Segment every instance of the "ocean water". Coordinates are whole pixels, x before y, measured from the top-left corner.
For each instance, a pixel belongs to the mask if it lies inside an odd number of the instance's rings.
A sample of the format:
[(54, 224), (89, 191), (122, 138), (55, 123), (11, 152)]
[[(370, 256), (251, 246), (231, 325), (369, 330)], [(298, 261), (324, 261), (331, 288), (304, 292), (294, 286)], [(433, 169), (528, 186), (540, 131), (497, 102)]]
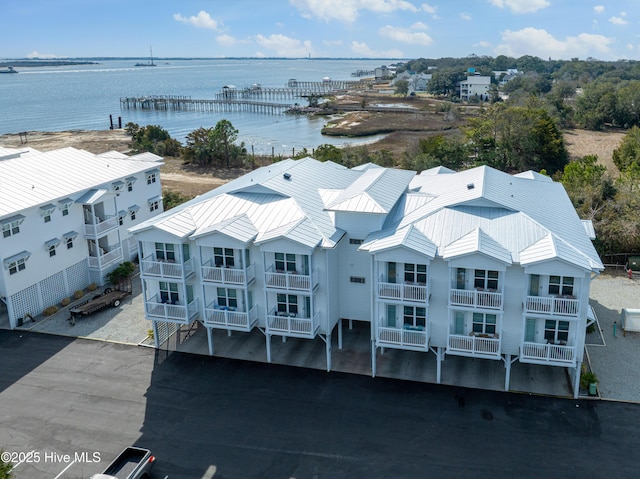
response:
[(0, 74), (0, 134), (28, 131), (59, 131), (79, 129), (109, 129), (109, 115), (116, 121), (121, 116), (123, 127), (128, 121), (143, 125), (159, 125), (168, 131), (172, 137), (184, 142), (186, 134), (200, 127), (213, 127), (221, 119), (228, 119), (239, 132), (239, 140), (244, 141), (247, 148), (261, 154), (290, 154), (305, 147), (309, 150), (325, 143), (337, 145), (356, 144), (377, 139), (372, 137), (361, 139), (327, 137), (319, 132), (328, 119), (295, 115), (237, 112), (150, 111), (120, 109), (120, 98), (154, 95), (184, 95), (196, 99), (212, 99), (226, 85), (234, 85), (239, 88), (260, 84), (265, 87), (284, 87), (290, 78), (305, 81), (321, 81), (325, 76), (335, 80), (355, 80), (351, 73), (361, 69), (371, 69), (391, 62), (382, 60), (236, 59), (155, 60), (156, 67), (135, 67), (136, 60), (115, 59), (111, 60), (99, 60), (99, 64), (78, 66), (18, 68), (20, 74)]

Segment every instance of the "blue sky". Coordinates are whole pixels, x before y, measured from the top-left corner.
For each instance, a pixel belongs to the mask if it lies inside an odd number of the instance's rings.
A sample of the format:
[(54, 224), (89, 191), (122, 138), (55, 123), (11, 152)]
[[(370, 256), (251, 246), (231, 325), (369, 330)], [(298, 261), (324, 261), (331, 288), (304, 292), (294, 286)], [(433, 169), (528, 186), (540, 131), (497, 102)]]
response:
[(151, 46), (155, 57), (308, 57), (434, 58), (476, 55), (538, 56), (545, 59), (596, 58), (604, 60), (640, 59), (640, 0), (443, 0), (416, 1), (406, 0), (0, 0), (0, 58), (121, 56), (134, 57), (146, 56)]

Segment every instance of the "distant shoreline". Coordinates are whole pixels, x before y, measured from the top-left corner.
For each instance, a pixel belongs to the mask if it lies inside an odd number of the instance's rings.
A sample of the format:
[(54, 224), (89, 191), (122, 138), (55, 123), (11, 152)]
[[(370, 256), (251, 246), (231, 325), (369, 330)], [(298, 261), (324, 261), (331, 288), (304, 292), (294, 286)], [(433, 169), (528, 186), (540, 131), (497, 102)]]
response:
[(13, 61), (4, 61), (0, 62), (0, 67), (40, 67), (63, 66), (88, 65), (99, 64), (98, 62), (88, 61), (74, 61), (52, 60), (17, 60)]

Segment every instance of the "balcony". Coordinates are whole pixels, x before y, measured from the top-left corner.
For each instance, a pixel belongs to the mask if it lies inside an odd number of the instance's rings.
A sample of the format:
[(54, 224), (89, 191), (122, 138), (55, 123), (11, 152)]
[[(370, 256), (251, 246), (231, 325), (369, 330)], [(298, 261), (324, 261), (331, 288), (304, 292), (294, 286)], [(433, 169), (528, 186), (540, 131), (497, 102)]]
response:
[(246, 268), (246, 270), (242, 269), (231, 268), (215, 266), (211, 259), (201, 266), (201, 271), (202, 281), (223, 284), (236, 285), (245, 286), (255, 279), (255, 266), (253, 263)]
[(520, 361), (522, 362), (538, 364), (564, 366), (575, 366), (576, 362), (576, 347), (559, 344), (549, 344), (529, 342), (523, 342), (520, 349)]
[(492, 359), (500, 359), (500, 339), (496, 337), (488, 337), (472, 335), (464, 335), (450, 334), (448, 340), (447, 353), (456, 355), (483, 358)]
[(425, 328), (415, 327), (411, 327), (397, 328), (378, 326), (377, 331), (377, 344), (378, 346), (412, 350), (428, 350), (428, 341), (429, 337), (428, 332)]
[(155, 254), (153, 254), (144, 258), (140, 261), (140, 273), (142, 277), (174, 279), (184, 279), (194, 273), (194, 259), (192, 258), (183, 263), (179, 263), (163, 260), (158, 260)]
[(527, 296), (525, 304), (525, 313), (534, 313), (548, 315), (571, 316), (575, 317), (579, 316), (580, 309), (579, 306), (579, 301), (572, 296), (550, 296), (546, 297), (538, 296)]
[(196, 317), (198, 312), (197, 303), (197, 298), (195, 299), (187, 305), (173, 304), (162, 302), (159, 296), (156, 295), (145, 302), (145, 311), (147, 319), (157, 320), (180, 323), (183, 324), (188, 324)]
[(459, 306), (475, 308), (492, 309), (498, 310), (502, 309), (503, 301), (503, 294), (496, 292), (477, 289), (473, 290), (451, 289), (450, 296), (450, 306)]
[(119, 221), (117, 216), (108, 216), (104, 219), (91, 215), (85, 215), (84, 234), (88, 237), (96, 238), (118, 227), (119, 225)]
[(267, 288), (291, 290), (302, 291), (312, 291), (318, 284), (318, 269), (314, 270), (311, 275), (306, 275), (291, 271), (293, 272), (278, 271), (271, 267), (265, 272), (265, 283)]
[(231, 308), (221, 307), (215, 304), (210, 304), (205, 309), (205, 325), (220, 329), (232, 330), (249, 332), (256, 325), (258, 320), (257, 311), (257, 306), (255, 306), (248, 312), (235, 311)]
[(123, 258), (122, 249), (121, 247), (116, 247), (105, 253), (99, 256), (89, 256), (89, 268), (96, 269), (102, 269), (110, 265), (115, 262), (122, 261)]
[(407, 301), (414, 302), (427, 303), (428, 299), (428, 293), (427, 286), (422, 284), (404, 283), (391, 283), (378, 281), (378, 295), (380, 299), (389, 300)]
[(301, 318), (296, 315), (286, 315), (282, 313), (277, 314), (274, 309), (267, 317), (267, 333), (286, 336), (305, 338), (314, 338), (319, 330), (320, 313), (316, 312), (313, 318)]

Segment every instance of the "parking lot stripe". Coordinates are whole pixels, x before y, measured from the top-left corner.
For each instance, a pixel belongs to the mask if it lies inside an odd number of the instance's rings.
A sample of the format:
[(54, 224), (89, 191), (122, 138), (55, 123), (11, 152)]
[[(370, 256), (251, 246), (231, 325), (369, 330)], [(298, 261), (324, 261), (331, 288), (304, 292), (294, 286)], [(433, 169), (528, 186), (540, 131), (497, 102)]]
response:
[(77, 461), (74, 460), (65, 467), (54, 479), (58, 479)]

